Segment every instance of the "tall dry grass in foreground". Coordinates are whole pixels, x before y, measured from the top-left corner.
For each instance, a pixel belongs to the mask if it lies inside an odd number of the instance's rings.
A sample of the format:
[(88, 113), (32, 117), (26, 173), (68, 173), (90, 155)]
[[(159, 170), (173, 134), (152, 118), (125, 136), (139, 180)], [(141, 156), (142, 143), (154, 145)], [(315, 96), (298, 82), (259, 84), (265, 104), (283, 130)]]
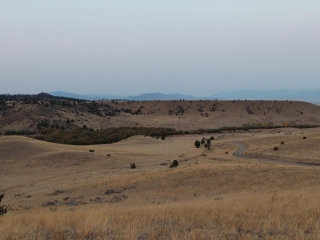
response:
[(200, 199), (192, 202), (179, 202), (171, 204), (140, 206), (102, 205), (93, 206), (74, 210), (66, 208), (48, 209), (39, 209), (20, 212), (13, 212), (0, 218), (0, 225), (1, 239), (141, 239), (266, 239), (320, 239), (320, 215), (319, 202), (320, 194), (317, 188), (311, 188), (306, 190), (259, 194), (255, 193), (243, 193), (235, 195), (231, 195), (221, 198)]

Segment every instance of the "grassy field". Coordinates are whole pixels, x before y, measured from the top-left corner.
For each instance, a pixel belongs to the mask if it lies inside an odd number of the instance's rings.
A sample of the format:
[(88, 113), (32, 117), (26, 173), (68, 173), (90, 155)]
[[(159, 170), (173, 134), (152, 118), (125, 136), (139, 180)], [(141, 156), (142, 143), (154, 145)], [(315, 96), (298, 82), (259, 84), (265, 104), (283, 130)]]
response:
[(135, 206), (112, 206), (106, 205), (91, 207), (82, 207), (78, 209), (63, 208), (34, 210), (20, 213), (14, 213), (1, 219), (1, 235), (6, 239), (316, 239), (320, 237), (319, 220), (320, 211), (318, 207), (319, 189), (308, 188), (294, 192), (286, 191), (282, 192), (239, 194), (216, 198), (157, 205)]
[[(1, 161), (0, 192), (7, 192), (2, 204), (10, 204), (12, 211), (0, 218), (1, 239), (245, 239), (320, 239), (320, 216), (319, 203), (320, 167), (308, 167), (268, 162), (257, 159), (238, 158), (231, 155), (238, 147), (232, 140), (240, 140), (248, 146), (246, 153), (256, 156), (281, 158), (286, 156), (287, 161), (297, 159), (311, 159), (315, 162), (319, 154), (317, 148), (319, 129), (287, 129), (261, 130), (237, 133), (215, 133), (211, 149), (195, 148), (194, 141), (209, 138), (212, 134), (170, 136), (164, 140), (141, 136), (135, 136), (114, 144), (89, 146), (76, 146), (55, 144), (18, 136), (0, 136)], [(177, 168), (170, 169), (169, 165), (176, 158), (180, 164)], [(274, 144), (285, 142), (277, 152), (273, 150)], [(137, 169), (129, 169), (132, 162), (136, 163)]]
[[(253, 139), (249, 139), (244, 142), (249, 148), (245, 155), (255, 157), (262, 157), (272, 159), (279, 159), (291, 162), (308, 163), (320, 165), (320, 152), (316, 150), (320, 143), (320, 139), (319, 130), (315, 129), (308, 130), (304, 129), (286, 129), (289, 135), (277, 134), (277, 131), (273, 131), (275, 132), (274, 136), (268, 136), (263, 138), (258, 141)], [(274, 147), (278, 147), (277, 151), (274, 150)]]

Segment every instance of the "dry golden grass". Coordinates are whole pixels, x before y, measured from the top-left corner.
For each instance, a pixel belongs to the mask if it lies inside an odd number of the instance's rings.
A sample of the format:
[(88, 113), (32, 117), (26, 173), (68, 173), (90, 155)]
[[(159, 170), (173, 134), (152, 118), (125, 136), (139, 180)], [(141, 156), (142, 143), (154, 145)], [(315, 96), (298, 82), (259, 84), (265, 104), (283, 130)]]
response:
[[(317, 159), (318, 129), (301, 130), (293, 129), (279, 129), (273, 130), (251, 131), (247, 133), (227, 133), (215, 134), (211, 150), (194, 148), (194, 141), (203, 137), (209, 138), (212, 134), (171, 136), (164, 141), (142, 136), (136, 136), (115, 144), (90, 146), (73, 146), (48, 143), (24, 137), (0, 137), (1, 165), (0, 184), (0, 192), (7, 192), (2, 204), (8, 204), (14, 209), (0, 219), (1, 239), (316, 239), (320, 238), (320, 215), (319, 204), (320, 168), (278, 164), (251, 159), (237, 158), (231, 155), (239, 147), (232, 141), (236, 139), (246, 143), (250, 154), (269, 154), (269, 148), (280, 141), (285, 142), (276, 153), (272, 148), (272, 154), (289, 154), (290, 159), (301, 157), (298, 146), (305, 143), (309, 158)], [(175, 158), (180, 162), (177, 169), (169, 169), (169, 165)], [(138, 169), (130, 169), (130, 162), (135, 162)], [(114, 190), (114, 193), (105, 194), (106, 190)], [(288, 131), (292, 131), (291, 135), (284, 135)], [(89, 153), (89, 149), (95, 149), (94, 153)], [(304, 134), (308, 139), (302, 140)]]
[[(243, 142), (249, 147), (245, 155), (249, 156), (283, 160), (291, 162), (308, 163), (320, 165), (320, 152), (316, 150), (320, 144), (320, 128), (314, 129), (286, 129), (291, 135), (286, 135), (282, 132), (278, 133), (275, 130), (273, 134), (263, 135), (259, 138), (249, 139)], [(273, 150), (276, 145), (279, 150), (277, 151)], [(281, 144), (282, 141), (285, 144)], [(302, 138), (306, 137), (306, 139)]]
[(65, 208), (33, 210), (25, 212), (13, 213), (0, 219), (1, 235), (3, 239), (195, 239), (318, 239), (320, 235), (320, 227), (319, 223), (320, 211), (318, 207), (319, 195), (319, 188), (308, 188), (303, 190), (268, 193), (232, 194), (223, 198), (212, 198), (158, 205), (133, 206), (129, 207), (117, 205), (116, 206), (82, 207), (76, 210)]

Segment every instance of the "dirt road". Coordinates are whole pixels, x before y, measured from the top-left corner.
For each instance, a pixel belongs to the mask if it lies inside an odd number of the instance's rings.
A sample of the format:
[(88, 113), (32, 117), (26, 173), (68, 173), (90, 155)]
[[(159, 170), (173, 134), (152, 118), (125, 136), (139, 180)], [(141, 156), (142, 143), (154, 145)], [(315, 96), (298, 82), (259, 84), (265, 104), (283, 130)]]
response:
[(241, 142), (239, 141), (234, 140), (234, 141), (239, 147), (239, 148), (235, 153), (234, 151), (233, 156), (244, 158), (257, 160), (260, 161), (274, 162), (275, 163), (286, 164), (302, 166), (313, 167), (319, 167), (319, 165), (313, 164), (293, 162), (291, 162), (280, 160), (271, 159), (261, 158), (252, 157), (246, 156), (242, 156), (243, 152), (247, 149), (247, 146)]

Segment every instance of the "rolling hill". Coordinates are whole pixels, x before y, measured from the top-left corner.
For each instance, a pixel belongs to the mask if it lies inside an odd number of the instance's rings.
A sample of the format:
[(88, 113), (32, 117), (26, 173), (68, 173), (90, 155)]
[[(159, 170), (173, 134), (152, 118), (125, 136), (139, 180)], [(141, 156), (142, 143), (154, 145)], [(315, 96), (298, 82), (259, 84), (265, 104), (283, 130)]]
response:
[(173, 128), (179, 130), (213, 129), (225, 127), (240, 127), (245, 124), (249, 124), (259, 126), (268, 123), (279, 126), (286, 125), (301, 125), (305, 124), (320, 125), (320, 106), (309, 103), (297, 101), (194, 101), (98, 101), (77, 101), (52, 100), (48, 101), (29, 102), (15, 101), (5, 101), (0, 108), (0, 132), (5, 133), (9, 131), (25, 131), (38, 133), (41, 129), (48, 129), (48, 131), (55, 131), (61, 129), (67, 129), (81, 128), (85, 125), (87, 128), (102, 129), (113, 127), (144, 127)]

